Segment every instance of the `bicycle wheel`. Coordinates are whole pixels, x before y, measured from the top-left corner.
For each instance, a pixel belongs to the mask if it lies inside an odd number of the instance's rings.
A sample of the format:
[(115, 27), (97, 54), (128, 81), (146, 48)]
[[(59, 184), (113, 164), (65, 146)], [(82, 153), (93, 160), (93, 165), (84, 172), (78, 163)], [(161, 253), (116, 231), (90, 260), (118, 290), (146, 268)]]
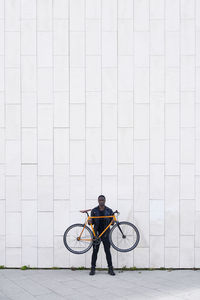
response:
[[(81, 254), (85, 253), (92, 247), (93, 241), (93, 234), (91, 230), (86, 225), (84, 229), (85, 230), (83, 230), (84, 224), (74, 224), (69, 227), (68, 227), (64, 233), (63, 237), (63, 241), (66, 248), (71, 252), (75, 254)], [(78, 238), (80, 235), (82, 231), (82, 233), (81, 237), (79, 240)]]
[(112, 246), (115, 250), (122, 252), (128, 252), (132, 250), (138, 245), (140, 237), (139, 232), (136, 226), (129, 222), (123, 221), (115, 224), (111, 230), (109, 235), (109, 239)]

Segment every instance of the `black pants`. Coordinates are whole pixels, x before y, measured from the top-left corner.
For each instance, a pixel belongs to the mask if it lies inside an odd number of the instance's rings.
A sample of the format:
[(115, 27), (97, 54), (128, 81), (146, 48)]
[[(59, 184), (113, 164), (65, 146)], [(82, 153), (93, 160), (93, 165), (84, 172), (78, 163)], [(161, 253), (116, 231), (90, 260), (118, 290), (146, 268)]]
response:
[[(103, 237), (102, 235), (102, 240), (104, 248), (104, 250), (105, 252), (108, 265), (108, 267), (112, 266), (112, 261), (110, 249), (110, 244), (108, 236)], [(98, 245), (93, 245), (93, 250), (91, 264), (92, 267), (96, 267), (97, 254), (98, 254), (100, 244)]]

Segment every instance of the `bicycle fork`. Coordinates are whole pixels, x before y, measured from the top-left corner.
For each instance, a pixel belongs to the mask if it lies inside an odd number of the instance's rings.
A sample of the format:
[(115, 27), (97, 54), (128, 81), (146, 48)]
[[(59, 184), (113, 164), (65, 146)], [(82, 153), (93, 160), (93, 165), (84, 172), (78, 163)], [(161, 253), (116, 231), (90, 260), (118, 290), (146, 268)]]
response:
[(116, 222), (116, 223), (122, 235), (122, 238), (126, 238), (126, 237), (122, 231), (122, 230), (119, 224), (119, 221)]

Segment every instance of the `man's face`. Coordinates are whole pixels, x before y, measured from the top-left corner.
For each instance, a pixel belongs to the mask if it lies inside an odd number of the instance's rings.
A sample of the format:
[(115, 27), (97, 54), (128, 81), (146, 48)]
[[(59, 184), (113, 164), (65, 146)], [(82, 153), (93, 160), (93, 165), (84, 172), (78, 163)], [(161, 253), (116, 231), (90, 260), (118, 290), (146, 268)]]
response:
[(105, 204), (105, 198), (101, 197), (98, 199), (98, 202), (100, 206), (104, 206)]

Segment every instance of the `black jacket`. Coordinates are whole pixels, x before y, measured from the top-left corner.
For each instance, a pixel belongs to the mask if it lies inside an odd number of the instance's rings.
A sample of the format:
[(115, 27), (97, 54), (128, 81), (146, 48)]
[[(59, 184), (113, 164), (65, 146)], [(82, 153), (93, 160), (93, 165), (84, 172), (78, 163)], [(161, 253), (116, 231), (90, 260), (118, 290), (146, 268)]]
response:
[[(99, 226), (99, 218), (95, 218), (93, 219), (92, 220), (92, 224), (94, 224), (94, 228), (96, 234)], [(91, 210), (91, 216), (100, 216), (99, 211), (99, 206), (96, 207)], [(110, 208), (106, 206), (105, 207), (105, 216), (109, 216), (114, 214), (111, 208)], [(105, 221), (105, 226), (107, 227), (111, 221), (113, 219), (111, 218), (106, 218), (104, 219)], [(111, 227), (109, 227), (104, 234), (104, 236), (107, 236), (108, 232), (109, 234), (110, 228)]]

